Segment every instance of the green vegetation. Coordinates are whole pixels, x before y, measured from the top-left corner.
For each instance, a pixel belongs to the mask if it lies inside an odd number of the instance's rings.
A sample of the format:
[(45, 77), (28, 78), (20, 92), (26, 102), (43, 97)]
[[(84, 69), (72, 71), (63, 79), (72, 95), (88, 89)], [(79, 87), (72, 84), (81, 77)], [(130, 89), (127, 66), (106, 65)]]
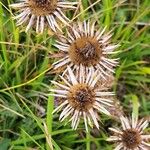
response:
[[(13, 0), (2, 0), (0, 3), (0, 150), (50, 150), (52, 145), (57, 150), (96, 150), (112, 150), (112, 146), (104, 140), (109, 136), (108, 128), (119, 123), (110, 118), (102, 117), (103, 124), (100, 124), (101, 128), (99, 131), (96, 129), (91, 129), (91, 133), (86, 133), (84, 125), (81, 123), (76, 131), (72, 130), (70, 124), (60, 123), (59, 120), (59, 114), (51, 115), (54, 108), (54, 97), (48, 96), (51, 85), (50, 80), (54, 80), (57, 78), (57, 74), (51, 73), (51, 65), (55, 60), (49, 57), (49, 55), (56, 50), (52, 45), (55, 39), (51, 32), (47, 33), (46, 30), (43, 35), (37, 35), (32, 29), (27, 35), (24, 31), (24, 27), (16, 27), (15, 21), (12, 18), (12, 13), (8, 6), (9, 3), (13, 3)], [(115, 82), (113, 89), (125, 113), (130, 117), (132, 110), (136, 113), (139, 106), (139, 117), (146, 117), (150, 120), (150, 0), (131, 0), (127, 1), (123, 0), (82, 0), (82, 2), (77, 13), (73, 15), (73, 11), (67, 12), (68, 18), (74, 16), (73, 21), (77, 20), (77, 16), (80, 20), (87, 19), (97, 20), (100, 27), (107, 26), (107, 30), (113, 30), (112, 42), (120, 44), (119, 51), (121, 51), (114, 56), (120, 58), (120, 63), (116, 70), (115, 78)], [(149, 128), (147, 132), (150, 132)]]

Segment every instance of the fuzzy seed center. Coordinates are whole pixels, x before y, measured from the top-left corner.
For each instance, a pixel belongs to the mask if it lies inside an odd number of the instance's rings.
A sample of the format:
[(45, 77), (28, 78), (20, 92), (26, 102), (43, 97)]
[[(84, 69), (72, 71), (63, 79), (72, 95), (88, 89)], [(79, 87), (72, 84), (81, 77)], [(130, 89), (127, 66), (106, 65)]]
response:
[(125, 146), (129, 149), (133, 149), (138, 147), (138, 146), (141, 142), (141, 137), (138, 131), (132, 129), (128, 129), (124, 131), (122, 136), (122, 140)]
[(79, 85), (72, 86), (72, 87), (68, 95), (68, 100), (71, 106), (76, 109), (82, 111), (86, 111), (88, 110), (92, 107), (95, 100), (95, 94), (94, 90), (87, 86), (88, 85), (82, 84), (77, 84)]
[(87, 66), (96, 65), (99, 61), (101, 57), (102, 53), (102, 51), (100, 47), (100, 45), (96, 39), (91, 37), (82, 37), (78, 39), (73, 43), (72, 43), (69, 49), (69, 55), (73, 63), (77, 64), (77, 65), (81, 64), (85, 66)]
[(28, 3), (29, 3), (29, 7), (31, 8), (32, 13), (38, 16), (43, 16), (53, 13), (57, 6), (57, 0), (29, 0)]

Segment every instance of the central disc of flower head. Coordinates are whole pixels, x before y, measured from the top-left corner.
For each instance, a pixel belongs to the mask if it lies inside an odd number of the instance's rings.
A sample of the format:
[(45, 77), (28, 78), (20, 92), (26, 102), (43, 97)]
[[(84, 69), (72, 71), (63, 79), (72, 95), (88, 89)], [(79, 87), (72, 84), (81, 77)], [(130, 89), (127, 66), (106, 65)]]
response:
[(29, 6), (31, 9), (31, 10), (33, 13), (34, 14), (38, 16), (44, 16), (54, 12), (55, 9), (57, 5), (57, 0), (28, 0)]
[(99, 61), (101, 57), (102, 53), (102, 51), (98, 42), (95, 38), (89, 37), (83, 37), (76, 39), (74, 43), (72, 43), (69, 49), (69, 55), (73, 63), (78, 64), (76, 65), (83, 64), (81, 65), (87, 66), (96, 65)]
[(69, 92), (68, 95), (68, 100), (71, 106), (76, 109), (81, 111), (85, 111), (90, 109), (92, 107), (95, 100), (95, 94), (94, 90), (90, 88), (90, 87), (85, 84), (79, 84), (72, 86), (72, 87)]
[(135, 130), (131, 129), (128, 129), (124, 131), (122, 137), (123, 144), (128, 148), (130, 149), (134, 149), (134, 148), (138, 147), (138, 146), (141, 142), (141, 138), (139, 132)]

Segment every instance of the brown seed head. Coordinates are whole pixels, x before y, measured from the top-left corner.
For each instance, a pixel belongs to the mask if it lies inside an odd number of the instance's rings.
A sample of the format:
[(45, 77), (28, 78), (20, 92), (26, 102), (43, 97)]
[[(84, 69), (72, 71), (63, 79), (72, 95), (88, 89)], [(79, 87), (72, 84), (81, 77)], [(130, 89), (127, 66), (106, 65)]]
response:
[(38, 16), (44, 16), (54, 12), (54, 11), (56, 8), (57, 4), (57, 0), (29, 0), (29, 6), (31, 9), (31, 10), (33, 13), (34, 14)]
[(73, 42), (69, 49), (69, 55), (73, 63), (77, 64), (77, 65), (81, 64), (85, 66), (87, 66), (96, 65), (99, 61), (101, 57), (102, 53), (102, 51), (98, 42), (96, 39), (97, 38), (89, 37), (83, 37), (76, 39), (74, 43)]
[(95, 94), (94, 90), (89, 87), (88, 85), (84, 84), (79, 84), (72, 86), (72, 87), (69, 92), (68, 95), (68, 100), (71, 106), (76, 109), (81, 111), (85, 111), (90, 109), (92, 107), (95, 100)]
[(133, 149), (138, 147), (138, 146), (141, 142), (141, 137), (138, 131), (137, 131), (133, 129), (128, 129), (124, 131), (122, 137), (123, 144), (129, 149)]

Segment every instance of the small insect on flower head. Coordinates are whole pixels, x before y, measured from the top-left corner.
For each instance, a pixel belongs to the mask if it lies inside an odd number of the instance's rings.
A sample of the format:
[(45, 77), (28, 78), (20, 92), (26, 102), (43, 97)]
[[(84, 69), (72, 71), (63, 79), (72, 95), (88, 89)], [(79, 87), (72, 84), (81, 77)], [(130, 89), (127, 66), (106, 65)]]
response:
[(113, 68), (118, 64), (117, 59), (111, 59), (107, 56), (115, 52), (112, 51), (118, 47), (118, 45), (116, 45), (110, 44), (110, 39), (112, 35), (113, 34), (109, 33), (104, 34), (106, 28), (102, 29), (103, 30), (100, 29), (96, 31), (96, 27), (95, 22), (91, 25), (90, 26), (90, 21), (84, 21), (83, 23), (79, 22), (77, 24), (73, 24), (73, 27), (68, 30), (67, 31), (67, 38), (63, 35), (58, 42), (57, 40), (55, 46), (56, 47), (64, 54), (62, 58), (53, 64), (55, 70), (61, 67), (69, 65), (74, 71), (74, 68), (77, 72), (79, 69), (80, 64), (82, 64), (85, 68), (98, 70), (102, 77), (106, 79), (106, 76), (109, 76), (110, 73), (114, 73), (114, 72)]
[(54, 94), (50, 94), (56, 96), (54, 97), (59, 97), (63, 99), (62, 101), (64, 101), (53, 111), (55, 112), (61, 109), (63, 109), (63, 110), (60, 115), (60, 121), (62, 121), (68, 117), (70, 116), (70, 120), (68, 121), (72, 121), (72, 125), (71, 125), (73, 129), (76, 129), (79, 123), (80, 119), (81, 118), (85, 119), (84, 120), (86, 131), (88, 131), (88, 123), (92, 128), (93, 126), (93, 121), (97, 128), (99, 128), (99, 124), (98, 122), (99, 118), (98, 116), (98, 112), (101, 112), (107, 115), (111, 115), (110, 114), (107, 110), (107, 106), (112, 106), (113, 99), (112, 101), (112, 95), (114, 95), (115, 94), (111, 92), (101, 91), (96, 84), (100, 77), (101, 76), (97, 74), (97, 72), (93, 73), (89, 72), (86, 77), (84, 71), (83, 66), (80, 66), (80, 76), (76, 77), (70, 67), (67, 67), (68, 74), (66, 74), (67, 78), (60, 76), (64, 84), (61, 84), (57, 82), (53, 81), (51, 82), (55, 85), (59, 87), (58, 89), (51, 89), (51, 91), (55, 93)]
[(116, 150), (123, 150), (121, 149), (130, 150), (149, 150), (150, 148), (150, 144), (145, 141), (149, 139), (150, 139), (150, 135), (145, 135), (143, 130), (147, 128), (148, 124), (148, 121), (143, 119), (142, 118), (139, 122), (137, 117), (132, 117), (132, 120), (129, 120), (128, 118), (121, 116), (120, 118), (122, 125), (122, 130), (115, 128), (110, 128), (111, 131), (115, 133), (114, 135), (109, 137), (107, 140), (108, 141), (112, 141), (117, 143), (118, 144), (115, 149)]
[(20, 11), (18, 11), (18, 15), (13, 18), (17, 20), (17, 25), (20, 25), (25, 23), (28, 21), (29, 21), (27, 26), (26, 29), (26, 33), (32, 26), (36, 26), (36, 32), (39, 33), (43, 33), (45, 25), (45, 24), (48, 25), (55, 33), (57, 30), (61, 31), (61, 29), (56, 19), (57, 18), (66, 25), (68, 25), (69, 19), (63, 14), (63, 10), (76, 8), (77, 7), (73, 6), (77, 4), (77, 2), (71, 2), (60, 0), (21, 0), (23, 1), (13, 4), (12, 4), (9, 6)]

